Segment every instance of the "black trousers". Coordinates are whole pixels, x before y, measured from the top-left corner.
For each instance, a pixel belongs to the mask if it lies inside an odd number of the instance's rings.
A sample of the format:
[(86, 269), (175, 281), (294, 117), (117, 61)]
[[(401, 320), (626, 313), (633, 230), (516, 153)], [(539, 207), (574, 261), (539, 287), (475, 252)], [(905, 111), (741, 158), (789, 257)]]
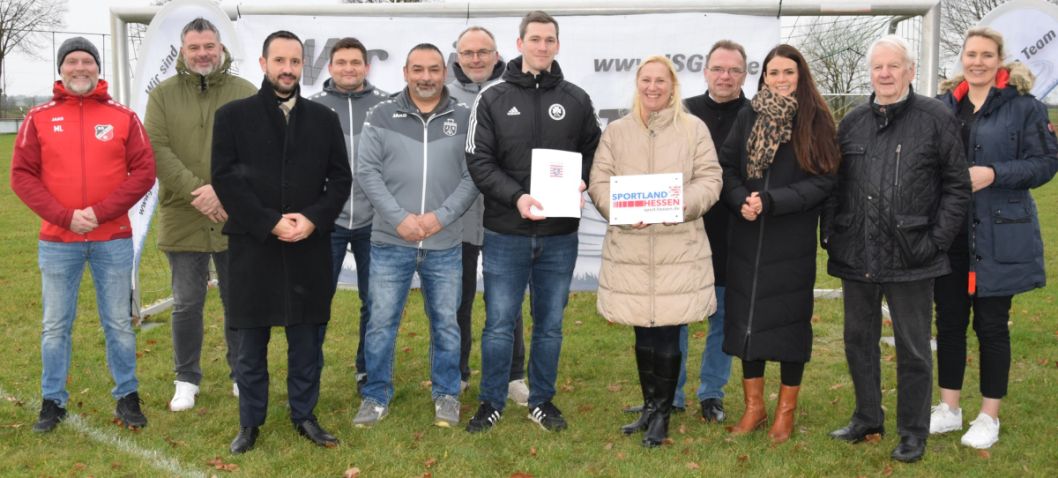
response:
[[(472, 322), (472, 312), (477, 286), (478, 259), (481, 251), (481, 246), (462, 242), (462, 263), (463, 267), (462, 282), (462, 294), (460, 306), (457, 312), (457, 321), (460, 331), (460, 364), (461, 380), (468, 381), (470, 376), (469, 359), (473, 341)], [(509, 380), (513, 381), (525, 378), (525, 346), (523, 320), (520, 312), (515, 321), (512, 359)]]
[(888, 304), (892, 320), (896, 349), (897, 373), (897, 428), (900, 436), (928, 437), (932, 391), (932, 353), (930, 347), (931, 311), (933, 286), (931, 278), (917, 281), (893, 283), (870, 283), (847, 280), (842, 281), (844, 300), (844, 339), (846, 356), (856, 395), (856, 407), (851, 422), (868, 427), (878, 427), (884, 424), (882, 404), (879, 339), (881, 335), (881, 302), (883, 295)]
[[(288, 400), (292, 421), (296, 424), (309, 419), (315, 420), (314, 409), (319, 399), (320, 377), (321, 368), (319, 360), (323, 334), (320, 329), (326, 325), (311, 325), (303, 324), (284, 327), (288, 347), (287, 352), (288, 367), (287, 384)], [(269, 379), (267, 352), (271, 334), (271, 327), (232, 329), (238, 340), (239, 348), (236, 358), (236, 380), (239, 390), (239, 414), (241, 427), (258, 427), (264, 424), (267, 414)]]
[(949, 253), (952, 273), (936, 279), (934, 288), (936, 311), (938, 384), (942, 389), (961, 390), (965, 373), (967, 350), (966, 333), (972, 311), (973, 325), (979, 344), (980, 391), (983, 397), (1001, 399), (1007, 394), (1011, 356), (1010, 339), (1008, 323), (1013, 296), (981, 297), (969, 296), (968, 289), (969, 253), (966, 235), (957, 237)]

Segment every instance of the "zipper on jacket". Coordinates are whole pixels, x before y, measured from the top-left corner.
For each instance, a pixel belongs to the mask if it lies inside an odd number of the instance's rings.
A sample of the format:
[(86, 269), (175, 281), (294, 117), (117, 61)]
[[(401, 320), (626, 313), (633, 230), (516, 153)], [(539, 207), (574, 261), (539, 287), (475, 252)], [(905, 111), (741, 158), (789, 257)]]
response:
[[(541, 93), (539, 79), (539, 75), (534, 77), (535, 85), (534, 89), (535, 109), (533, 129), (533, 134), (530, 151), (530, 171), (531, 169), (532, 148), (541, 147), (540, 142), (543, 118), (543, 109), (541, 99)], [(537, 228), (538, 221), (529, 221), (530, 235), (535, 237)], [(531, 181), (531, 173), (530, 178)]]
[[(766, 216), (762, 214), (758, 216), (760, 221), (757, 245), (755, 255), (753, 274), (750, 296), (750, 302), (745, 342), (745, 353), (748, 358), (754, 316), (755, 315), (756, 295), (759, 275), (759, 271), (765, 228), (765, 222)], [(764, 171), (764, 188), (758, 192), (763, 193), (767, 192), (770, 178), (770, 168)]]
[[(429, 119), (425, 119), (418, 113), (413, 111), (412, 115), (419, 119), (423, 126), (423, 138), (422, 183), (420, 205), (420, 215), (425, 214), (425, 206), (428, 171), (428, 146), (429, 142), (428, 131), (428, 124), (435, 118), (446, 115), (453, 111), (451, 108), (438, 113), (432, 114)], [(417, 247), (421, 249), (425, 239), (418, 242)]]
[[(85, 132), (86, 128), (84, 110), (84, 96), (78, 97), (79, 109), (80, 119), (79, 117), (80, 127), (79, 133), (80, 145), (81, 172), (82, 178), (82, 207), (88, 207), (87, 180), (87, 167), (85, 155)], [(89, 232), (82, 234), (83, 241), (87, 242), (89, 240), (88, 236)]]
[[(649, 272), (650, 276), (649, 283), (650, 311), (650, 322), (651, 326), (655, 326), (657, 309), (656, 308), (655, 259), (654, 255), (655, 251), (656, 241), (654, 228), (647, 228), (649, 240)], [(648, 128), (649, 136), (649, 141), (648, 170), (651, 175), (655, 172), (654, 159), (654, 143), (656, 135), (654, 131)]]
[(354, 128), (354, 118), (352, 102), (352, 98), (347, 98), (349, 125), (349, 131), (350, 145), (348, 153), (351, 170), (354, 179), (350, 186), (350, 208), (349, 229), (352, 230), (355, 216), (355, 187), (356, 183), (355, 176), (355, 160), (354, 153), (355, 149)]
[(897, 145), (895, 153), (896, 158), (895, 162), (894, 185), (894, 194), (892, 202), (893, 206), (891, 209), (895, 212), (899, 210), (899, 204), (901, 196), (900, 184), (901, 174), (901, 159), (902, 143)]

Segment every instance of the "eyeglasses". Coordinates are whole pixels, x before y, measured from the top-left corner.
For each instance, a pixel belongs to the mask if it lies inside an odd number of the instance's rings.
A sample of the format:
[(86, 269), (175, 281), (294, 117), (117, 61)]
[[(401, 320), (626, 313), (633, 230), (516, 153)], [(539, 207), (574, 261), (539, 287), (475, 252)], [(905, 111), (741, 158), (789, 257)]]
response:
[(487, 49), (476, 50), (478, 51), (469, 50), (458, 52), (460, 56), (466, 59), (481, 58), (485, 58), (495, 52), (495, 50)]
[(741, 68), (727, 68), (715, 67), (711, 67), (707, 70), (711, 73), (715, 75), (722, 75), (726, 72), (729, 76), (738, 76), (744, 74), (745, 70)]

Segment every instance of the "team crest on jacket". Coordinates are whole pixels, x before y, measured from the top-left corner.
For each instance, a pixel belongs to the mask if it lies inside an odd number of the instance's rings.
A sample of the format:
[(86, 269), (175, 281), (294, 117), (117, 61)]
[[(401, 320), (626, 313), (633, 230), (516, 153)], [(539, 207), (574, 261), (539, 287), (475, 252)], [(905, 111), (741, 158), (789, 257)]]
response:
[(108, 124), (103, 124), (101, 125), (95, 125), (94, 130), (96, 139), (100, 141), (105, 142), (112, 140), (114, 136), (114, 129), (112, 125)]
[(552, 119), (557, 121), (562, 120), (565, 116), (566, 112), (564, 106), (560, 104), (556, 103), (550, 106), (548, 110), (548, 114)]
[(442, 130), (445, 135), (450, 136), (454, 136), (457, 132), (458, 127), (456, 121), (452, 118), (447, 118), (443, 124)]

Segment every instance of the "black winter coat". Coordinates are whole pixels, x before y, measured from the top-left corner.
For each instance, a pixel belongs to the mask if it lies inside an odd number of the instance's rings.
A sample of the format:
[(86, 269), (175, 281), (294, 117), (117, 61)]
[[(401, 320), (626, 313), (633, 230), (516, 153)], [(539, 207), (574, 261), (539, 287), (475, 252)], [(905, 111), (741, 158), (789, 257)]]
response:
[(739, 212), (731, 222), (725, 298), (724, 352), (749, 361), (768, 360), (773, 361), (808, 362), (811, 356), (812, 336), (813, 291), (816, 274), (816, 235), (821, 205), (834, 187), (836, 179), (833, 175), (817, 175), (804, 171), (798, 164), (792, 143), (781, 143), (773, 161), (760, 179), (749, 179), (746, 173), (748, 161), (746, 145), (757, 115), (749, 104), (740, 111), (735, 123), (720, 152), (720, 161), (725, 175), (721, 200), (731, 211), (738, 211), (751, 192), (759, 192), (764, 208), (756, 221), (746, 221)]
[(934, 278), (951, 272), (946, 252), (962, 225), (972, 195), (957, 119), (940, 101), (912, 93), (904, 102), (882, 107), (875, 104), (873, 93), (867, 103), (856, 108), (841, 121), (838, 133), (842, 156), (837, 190), (825, 207), (822, 225), (822, 241), (829, 254), (828, 274), (844, 279), (876, 283), (913, 281)]
[[(692, 114), (705, 122), (715, 143), (721, 146), (732, 129), (739, 112), (748, 101), (741, 92), (738, 99), (722, 103), (717, 103), (709, 96), (708, 91), (704, 94), (689, 98), (684, 101), (687, 110)], [(703, 217), (706, 231), (712, 250), (713, 269), (716, 287), (725, 287), (727, 282), (726, 271), (729, 229), (729, 225), (739, 211), (731, 211), (722, 200), (720, 203), (709, 209)]]
[[(1020, 94), (1015, 86), (1009, 85), (1004, 88), (993, 88), (972, 125), (968, 141), (967, 163), (971, 166), (989, 166), (995, 170), (995, 179), (992, 185), (974, 193), (968, 234), (971, 268), (976, 274), (976, 296), (1007, 296), (1045, 286), (1043, 245), (1036, 205), (1028, 190), (1048, 182), (1058, 172), (1058, 145), (1044, 105), (1029, 94)], [(957, 111), (959, 100), (951, 91), (940, 97), (953, 112)]]
[(590, 98), (581, 88), (564, 80), (558, 63), (554, 61), (550, 70), (535, 76), (522, 72), (522, 56), (508, 62), (502, 81), (485, 88), (478, 96), (471, 115), (466, 155), (468, 169), (477, 187), (484, 195), (484, 227), (495, 232), (527, 236), (567, 234), (578, 231), (579, 218), (550, 218), (538, 222), (521, 218), (516, 206), (518, 198), (531, 191), (531, 155), (534, 148), (554, 149), (582, 153), (582, 177), (586, 185), (601, 132)]
[[(327, 107), (298, 96), (286, 123), (271, 87), (266, 78), (257, 95), (229, 103), (217, 110), (212, 143), (212, 174), (214, 188), (229, 216), (223, 232), (229, 236), (229, 283), (227, 317), (229, 327), (240, 328), (327, 323), (333, 294), (331, 259), (330, 232), (350, 193), (352, 178), (342, 130), (337, 115)], [(303, 213), (315, 226), (315, 231), (304, 240), (294, 243), (283, 242), (271, 233), (283, 213)]]

